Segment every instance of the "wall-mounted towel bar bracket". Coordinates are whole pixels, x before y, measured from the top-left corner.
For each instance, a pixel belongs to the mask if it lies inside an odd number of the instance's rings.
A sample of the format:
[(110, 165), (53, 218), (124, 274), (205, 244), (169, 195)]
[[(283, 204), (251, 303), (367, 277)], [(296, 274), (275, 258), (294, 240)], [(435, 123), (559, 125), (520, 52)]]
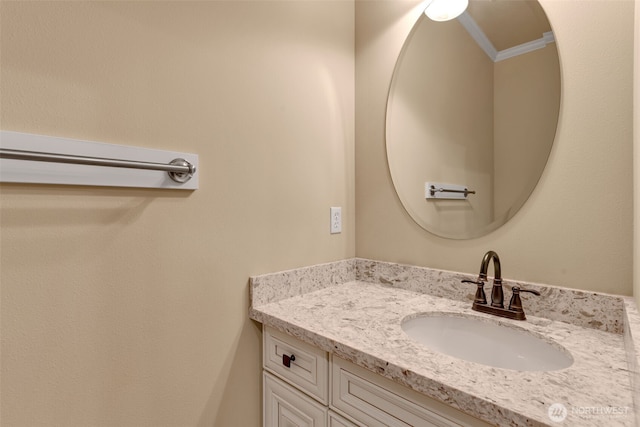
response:
[(441, 199), (466, 200), (469, 194), (476, 194), (476, 190), (470, 190), (465, 186), (451, 184), (447, 184), (428, 182), (425, 185), (425, 199)]
[[(87, 185), (153, 188), (168, 188), (193, 190), (198, 188), (197, 164), (198, 156), (194, 154), (76, 140), (62, 138), (5, 131), (0, 131), (0, 182)], [(153, 171), (167, 172), (165, 175)]]

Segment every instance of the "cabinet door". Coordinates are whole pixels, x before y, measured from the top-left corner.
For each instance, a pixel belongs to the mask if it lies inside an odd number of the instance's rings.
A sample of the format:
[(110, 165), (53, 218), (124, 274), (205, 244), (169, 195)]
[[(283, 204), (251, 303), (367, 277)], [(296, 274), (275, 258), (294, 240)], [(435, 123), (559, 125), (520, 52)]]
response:
[(332, 395), (331, 404), (332, 408), (349, 416), (368, 427), (409, 427), (413, 426), (430, 427), (484, 427), (490, 425), (480, 420), (474, 418), (442, 403), (402, 386), (347, 361), (334, 356), (332, 360)]
[(321, 405), (298, 390), (276, 378), (270, 374), (265, 372), (263, 377), (264, 381), (264, 406), (263, 423), (264, 427), (325, 427), (327, 424), (327, 408)]
[(329, 421), (328, 426), (331, 427), (359, 427), (359, 426), (347, 420), (346, 419), (330, 410), (329, 413)]

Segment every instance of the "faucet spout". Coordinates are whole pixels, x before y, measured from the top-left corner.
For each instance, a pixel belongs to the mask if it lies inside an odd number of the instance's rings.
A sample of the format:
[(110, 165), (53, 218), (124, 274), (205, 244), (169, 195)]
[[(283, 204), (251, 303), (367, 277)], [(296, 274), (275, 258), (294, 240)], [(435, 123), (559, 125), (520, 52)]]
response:
[[(516, 320), (526, 320), (520, 296), (520, 292), (527, 292), (535, 295), (540, 296), (539, 291), (522, 289), (517, 286), (512, 287), (513, 294), (508, 309), (504, 307), (504, 299), (502, 283), (500, 259), (495, 251), (488, 251), (483, 257), (478, 278), (476, 281), (465, 279), (461, 281), (464, 283), (472, 283), (478, 285), (472, 306), (472, 310), (484, 313)], [(484, 291), (484, 285), (487, 281), (487, 277), (489, 265), (493, 261), (494, 268), (494, 277), (491, 295), (491, 304), (488, 306)]]
[(504, 298), (502, 286), (501, 268), (499, 256), (495, 251), (488, 251), (484, 256), (482, 260), (479, 277), (479, 280), (487, 281), (487, 275), (490, 261), (493, 261), (494, 271), (494, 278), (491, 296), (491, 306), (493, 307), (504, 308)]

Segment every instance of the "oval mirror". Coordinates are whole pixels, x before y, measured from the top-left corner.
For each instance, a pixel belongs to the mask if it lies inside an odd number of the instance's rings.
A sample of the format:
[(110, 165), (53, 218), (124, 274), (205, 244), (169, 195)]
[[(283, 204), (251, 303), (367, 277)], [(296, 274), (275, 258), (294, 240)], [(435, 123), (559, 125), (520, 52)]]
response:
[(394, 71), (387, 104), (386, 133), (387, 158), (394, 187), (405, 209), (420, 226), (438, 236), (457, 239), (475, 238), (493, 231), (515, 215), (534, 189), (545, 167), (556, 133), (560, 104), (560, 67), (554, 36), (545, 13), (536, 0), (470, 0), (468, 10), (453, 21), (435, 22), (421, 14), (403, 47)]

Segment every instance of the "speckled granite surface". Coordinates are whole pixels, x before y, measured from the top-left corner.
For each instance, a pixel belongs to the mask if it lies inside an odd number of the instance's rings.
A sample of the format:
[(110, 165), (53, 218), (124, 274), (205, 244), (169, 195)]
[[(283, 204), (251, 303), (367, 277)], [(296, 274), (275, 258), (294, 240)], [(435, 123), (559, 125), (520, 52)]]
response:
[(250, 296), (252, 306), (257, 306), (321, 289), (332, 285), (344, 283), (355, 280), (356, 263), (358, 259), (350, 259), (336, 262), (322, 264), (274, 273), (251, 277)]
[[(551, 425), (576, 426), (635, 426), (631, 377), (638, 392), (638, 346), (628, 341), (640, 334), (640, 322), (633, 300), (626, 298), (527, 284), (520, 286), (539, 290), (554, 301), (532, 304), (532, 298), (522, 299), (529, 319), (525, 322), (511, 321), (471, 311), (470, 304), (473, 292), (454, 283), (467, 275), (359, 259), (317, 266), (302, 271), (298, 270), (251, 278), (252, 296), (251, 318), (274, 327), (468, 413), (501, 426), (528, 426)], [(523, 328), (559, 343), (573, 355), (574, 363), (570, 368), (549, 372), (517, 372), (476, 364), (434, 352), (410, 339), (401, 329), (402, 320), (417, 313), (427, 313), (446, 312), (464, 316), (476, 316), (517, 328)], [(555, 403), (567, 409), (567, 418), (561, 423), (552, 422), (548, 409)], [(634, 324), (626, 327), (625, 314)]]
[(628, 363), (631, 375), (631, 386), (634, 398), (635, 416), (636, 426), (640, 426), (640, 314), (633, 298), (629, 297), (624, 297), (625, 309), (624, 340)]
[[(526, 313), (546, 318), (616, 333), (622, 333), (623, 302), (621, 298), (609, 295), (578, 290), (510, 280), (502, 278), (506, 304), (510, 298), (512, 286), (539, 291), (542, 296), (538, 297), (528, 294), (522, 294), (523, 305)], [(477, 276), (428, 268), (361, 259), (356, 259), (356, 280), (387, 285), (455, 300), (473, 302), (476, 285), (460, 282), (464, 279), (476, 279)], [(485, 291), (489, 299), (491, 287), (491, 282), (485, 286)]]

